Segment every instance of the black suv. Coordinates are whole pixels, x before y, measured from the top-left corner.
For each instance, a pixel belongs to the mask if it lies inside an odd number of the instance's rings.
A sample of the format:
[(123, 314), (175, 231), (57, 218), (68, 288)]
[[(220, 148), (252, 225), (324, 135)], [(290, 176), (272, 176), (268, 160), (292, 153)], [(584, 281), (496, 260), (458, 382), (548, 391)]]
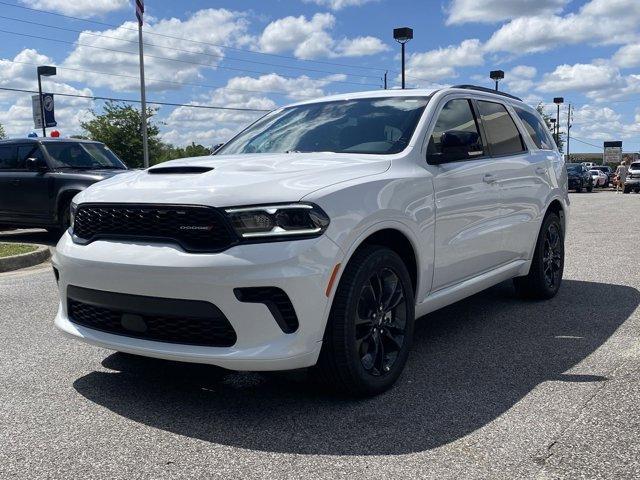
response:
[(110, 149), (100, 142), (74, 139), (26, 138), (0, 141), (0, 229), (14, 227), (38, 227), (53, 231), (62, 231), (68, 227), (70, 222), (69, 206), (72, 199), (76, 194), (94, 183), (127, 170), (126, 166)]
[(590, 193), (593, 189), (593, 179), (588, 168), (581, 164), (575, 163), (567, 163), (566, 165), (568, 177), (568, 190), (574, 190), (578, 193), (585, 189)]

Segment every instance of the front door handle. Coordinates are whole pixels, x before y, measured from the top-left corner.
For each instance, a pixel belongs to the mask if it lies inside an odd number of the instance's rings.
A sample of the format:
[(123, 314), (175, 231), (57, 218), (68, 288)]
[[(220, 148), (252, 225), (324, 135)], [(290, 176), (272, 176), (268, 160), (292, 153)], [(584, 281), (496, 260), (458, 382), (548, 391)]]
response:
[(497, 181), (497, 177), (495, 175), (488, 173), (484, 175), (483, 180), (486, 183), (490, 183), (488, 184), (494, 183)]
[(535, 168), (535, 172), (540, 175), (545, 175), (546, 173), (546, 169), (543, 167), (539, 167), (539, 166)]
[(21, 182), (20, 179), (14, 179), (12, 180), (11, 180), (10, 184), (14, 186), (18, 186)]

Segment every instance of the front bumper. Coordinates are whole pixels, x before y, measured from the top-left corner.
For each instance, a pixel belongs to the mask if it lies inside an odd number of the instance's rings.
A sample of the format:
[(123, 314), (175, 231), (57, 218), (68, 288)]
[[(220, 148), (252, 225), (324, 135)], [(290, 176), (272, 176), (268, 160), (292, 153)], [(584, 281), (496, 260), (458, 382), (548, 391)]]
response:
[[(343, 253), (326, 235), (315, 239), (237, 246), (218, 254), (190, 254), (173, 245), (118, 241), (97, 241), (85, 246), (74, 243), (66, 232), (58, 244), (52, 261), (59, 274), (59, 291), (61, 300), (55, 324), (64, 334), (87, 343), (118, 351), (172, 360), (211, 364), (234, 370), (286, 370), (311, 366), (317, 362), (330, 305), (325, 290), (334, 265), (341, 261)], [(169, 343), (113, 334), (81, 326), (71, 321), (67, 309), (67, 289), (70, 285), (95, 290), (133, 295), (209, 302), (222, 311), (236, 332), (237, 340), (232, 347), (214, 347)], [(236, 287), (280, 287), (289, 297), (299, 319), (299, 328), (293, 333), (284, 333), (265, 304), (240, 302), (234, 293)]]

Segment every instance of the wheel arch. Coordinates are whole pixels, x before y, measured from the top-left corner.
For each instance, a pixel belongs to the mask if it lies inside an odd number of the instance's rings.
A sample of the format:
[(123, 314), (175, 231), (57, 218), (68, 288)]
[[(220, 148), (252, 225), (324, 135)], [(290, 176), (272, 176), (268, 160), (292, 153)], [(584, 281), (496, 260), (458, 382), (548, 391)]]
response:
[[(353, 257), (355, 253), (362, 249), (372, 245), (384, 246), (398, 254), (407, 268), (410, 276), (415, 297), (417, 298), (418, 288), (420, 279), (419, 257), (419, 253), (407, 232), (395, 225), (384, 225), (375, 230), (366, 232), (353, 245), (345, 258), (344, 265), (340, 272), (343, 273), (346, 267)], [(337, 284), (339, 284), (341, 278), (339, 278)]]
[(62, 208), (67, 202), (71, 202), (72, 199), (86, 187), (74, 186), (60, 190), (58, 193), (55, 205), (55, 210), (54, 214), (57, 221), (60, 217), (60, 212)]
[(545, 218), (548, 213), (555, 213), (559, 217), (562, 230), (563, 234), (566, 234), (566, 216), (564, 207), (559, 199), (554, 199), (549, 205), (545, 213)]

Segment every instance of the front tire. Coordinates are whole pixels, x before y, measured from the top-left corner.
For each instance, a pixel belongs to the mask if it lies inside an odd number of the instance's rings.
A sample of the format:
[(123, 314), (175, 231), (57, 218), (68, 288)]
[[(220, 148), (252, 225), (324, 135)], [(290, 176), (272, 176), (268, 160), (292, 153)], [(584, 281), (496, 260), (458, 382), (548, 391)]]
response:
[(529, 274), (525, 276), (514, 278), (513, 282), (517, 293), (523, 298), (538, 299), (550, 299), (556, 295), (561, 285), (564, 266), (564, 237), (559, 217), (554, 213), (548, 213), (543, 222), (538, 238)]
[(339, 392), (357, 396), (372, 396), (383, 392), (391, 387), (400, 376), (407, 360), (414, 332), (414, 294), (411, 279), (406, 266), (397, 253), (383, 246), (367, 246), (356, 252), (349, 262), (337, 288), (324, 338), (319, 360), (314, 370), (322, 382)]

